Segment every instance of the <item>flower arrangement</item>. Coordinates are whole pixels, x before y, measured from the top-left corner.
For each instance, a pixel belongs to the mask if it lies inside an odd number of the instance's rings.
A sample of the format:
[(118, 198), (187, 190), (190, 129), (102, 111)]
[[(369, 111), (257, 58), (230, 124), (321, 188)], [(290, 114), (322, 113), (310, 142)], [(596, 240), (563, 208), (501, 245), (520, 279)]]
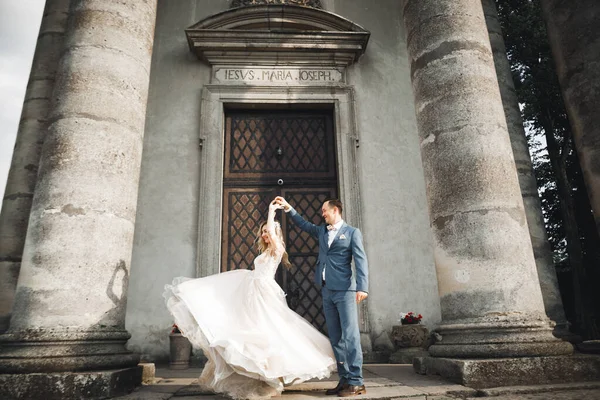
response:
[(171, 332), (172, 334), (181, 333), (181, 332), (176, 324), (173, 324)]
[(400, 320), (401, 324), (405, 325), (408, 324), (419, 324), (422, 318), (421, 314), (416, 315), (412, 312), (407, 312), (409, 313), (400, 313)]

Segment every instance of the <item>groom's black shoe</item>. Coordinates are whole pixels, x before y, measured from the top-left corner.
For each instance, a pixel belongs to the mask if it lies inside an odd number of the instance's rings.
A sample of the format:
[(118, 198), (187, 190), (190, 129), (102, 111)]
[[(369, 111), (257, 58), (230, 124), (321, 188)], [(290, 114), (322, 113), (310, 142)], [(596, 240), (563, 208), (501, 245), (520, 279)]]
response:
[(340, 391), (348, 386), (348, 384), (341, 381), (340, 381), (335, 388), (331, 389), (327, 389), (325, 393), (327, 395), (337, 395)]
[(353, 385), (348, 385), (338, 392), (338, 396), (341, 397), (346, 397), (364, 394), (366, 394), (366, 389), (364, 385), (357, 386)]

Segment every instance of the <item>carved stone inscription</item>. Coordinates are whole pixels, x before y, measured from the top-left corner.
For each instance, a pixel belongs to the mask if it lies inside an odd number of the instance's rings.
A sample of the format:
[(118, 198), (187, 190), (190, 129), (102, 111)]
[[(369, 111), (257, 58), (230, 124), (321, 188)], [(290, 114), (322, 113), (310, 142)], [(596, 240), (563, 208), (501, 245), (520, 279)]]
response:
[(226, 84), (268, 85), (325, 85), (343, 82), (343, 74), (340, 70), (334, 69), (310, 68), (267, 68), (222, 67), (215, 68), (214, 77), (216, 82)]

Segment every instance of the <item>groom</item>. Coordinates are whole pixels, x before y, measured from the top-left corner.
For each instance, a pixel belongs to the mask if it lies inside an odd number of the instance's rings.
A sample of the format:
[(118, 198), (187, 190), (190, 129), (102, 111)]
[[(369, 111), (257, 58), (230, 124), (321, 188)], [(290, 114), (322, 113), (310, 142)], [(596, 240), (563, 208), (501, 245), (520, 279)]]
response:
[[(342, 219), (342, 202), (332, 199), (324, 202), (321, 211), (327, 225), (318, 226), (306, 221), (283, 197), (277, 196), (275, 201), (283, 207), (285, 212), (289, 214), (293, 222), (302, 230), (317, 238), (319, 245), (319, 253), (315, 275), (315, 283), (322, 288), (323, 307), (330, 341), (336, 358), (340, 381), (335, 388), (327, 390), (326, 394), (346, 397), (366, 393), (362, 375), (362, 361), (363, 361), (358, 322), (357, 305), (368, 296), (368, 264), (362, 241), (362, 235), (359, 229), (348, 225)], [(352, 277), (351, 261), (354, 256), (357, 277)]]

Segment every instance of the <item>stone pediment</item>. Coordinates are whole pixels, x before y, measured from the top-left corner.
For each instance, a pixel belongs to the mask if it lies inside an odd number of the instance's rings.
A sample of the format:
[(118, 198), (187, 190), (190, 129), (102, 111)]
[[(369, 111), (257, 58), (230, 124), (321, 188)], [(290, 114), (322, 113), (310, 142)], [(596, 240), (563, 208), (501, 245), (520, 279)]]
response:
[(190, 49), (201, 59), (212, 65), (293, 65), (330, 66), (343, 67), (356, 62), (366, 49), (370, 33), (358, 25), (335, 14), (314, 8), (289, 5), (262, 5), (235, 8), (209, 17), (186, 29), (186, 33)]

